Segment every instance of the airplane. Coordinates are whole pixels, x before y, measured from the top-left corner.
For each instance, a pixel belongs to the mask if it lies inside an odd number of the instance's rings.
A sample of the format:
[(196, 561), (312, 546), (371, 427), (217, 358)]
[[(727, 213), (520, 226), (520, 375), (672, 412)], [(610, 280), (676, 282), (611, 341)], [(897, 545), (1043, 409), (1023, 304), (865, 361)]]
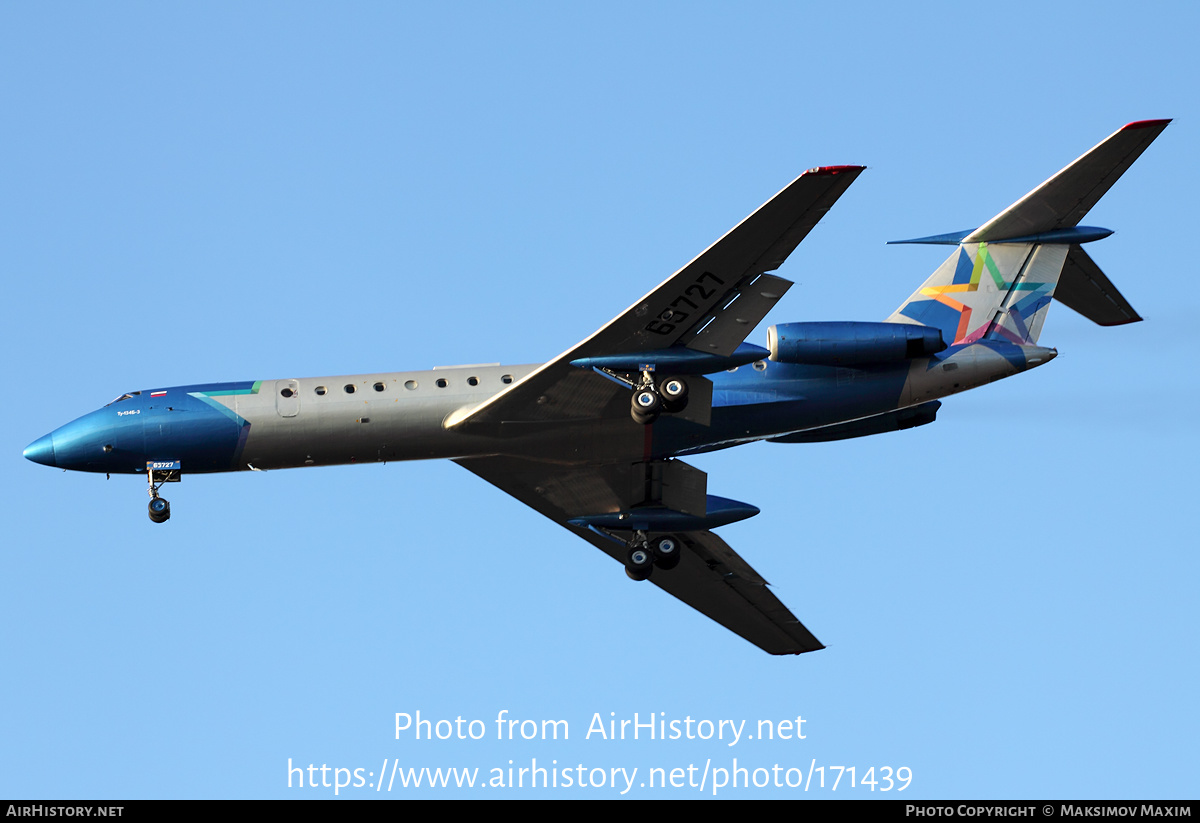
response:
[(897, 242), (954, 245), (948, 259), (884, 321), (789, 322), (768, 328), (766, 349), (744, 340), (793, 284), (774, 273), (859, 175), (863, 166), (826, 166), (807, 170), (706, 250), (598, 331), (547, 363), (521, 366), (469, 365), (422, 371), (190, 385), (132, 391), (32, 442), (23, 455), (36, 463), (68, 470), (147, 476), (150, 520), (162, 524), (172, 512), (160, 489), (188, 472), (198, 474), (402, 460), (448, 458), (614, 557), (632, 580), (648, 580), (770, 654), (799, 654), (825, 648), (714, 529), (759, 514), (754, 505), (708, 494), (706, 474), (680, 458), (756, 441), (790, 444), (837, 441), (934, 423), (942, 398), (1044, 365), (1058, 353), (1037, 343), (1053, 298), (1102, 326), (1142, 320), (1082, 247), (1113, 232), (1078, 223), (1171, 121), (1131, 122), (979, 228)]

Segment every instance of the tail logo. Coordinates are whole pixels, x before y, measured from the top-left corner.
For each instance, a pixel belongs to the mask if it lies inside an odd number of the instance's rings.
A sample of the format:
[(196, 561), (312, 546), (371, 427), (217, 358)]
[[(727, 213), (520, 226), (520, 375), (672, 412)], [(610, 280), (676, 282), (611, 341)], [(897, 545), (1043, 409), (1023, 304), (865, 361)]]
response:
[[(1050, 302), (1055, 282), (1030, 282), (1025, 276), (1033, 247), (1022, 244), (1020, 260), (1004, 261), (1017, 272), (1013, 280), (1006, 280), (996, 259), (986, 243), (960, 247), (955, 254), (953, 273), (948, 284), (925, 284), (916, 295), (930, 300), (912, 300), (901, 309), (901, 314), (923, 324), (938, 327), (956, 345), (970, 344), (984, 338), (1002, 338), (1018, 344), (1030, 343), (1036, 332), (1027, 321)], [(987, 322), (979, 322), (973, 329), (972, 318), (975, 313), (983, 313)], [(981, 283), (993, 287), (980, 292)], [(985, 269), (990, 281), (982, 281)], [(976, 251), (973, 261), (970, 253), (972, 246)]]

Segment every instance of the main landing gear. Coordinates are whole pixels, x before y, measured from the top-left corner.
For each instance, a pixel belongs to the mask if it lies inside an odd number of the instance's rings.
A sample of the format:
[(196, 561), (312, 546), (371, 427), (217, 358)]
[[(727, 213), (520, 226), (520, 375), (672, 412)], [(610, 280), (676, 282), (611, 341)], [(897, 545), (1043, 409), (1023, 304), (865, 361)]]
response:
[(628, 542), (628, 550), (626, 558), (626, 573), (629, 578), (637, 581), (646, 580), (656, 566), (665, 571), (675, 568), (680, 560), (682, 546), (678, 540), (671, 536), (663, 536), (650, 540), (643, 531), (637, 531)]
[(642, 371), (640, 381), (633, 392), (631, 415), (634, 421), (642, 425), (652, 424), (662, 412), (675, 413), (683, 410), (687, 405), (688, 385), (683, 379), (676, 377), (669, 377), (655, 383), (652, 370), (647, 369)]
[(156, 523), (163, 523), (170, 518), (170, 502), (159, 496), (159, 489), (165, 482), (177, 482), (181, 479), (178, 462), (173, 463), (147, 463), (147, 469), (148, 481), (149, 485), (148, 492), (151, 498), (148, 505), (148, 513), (150, 520)]

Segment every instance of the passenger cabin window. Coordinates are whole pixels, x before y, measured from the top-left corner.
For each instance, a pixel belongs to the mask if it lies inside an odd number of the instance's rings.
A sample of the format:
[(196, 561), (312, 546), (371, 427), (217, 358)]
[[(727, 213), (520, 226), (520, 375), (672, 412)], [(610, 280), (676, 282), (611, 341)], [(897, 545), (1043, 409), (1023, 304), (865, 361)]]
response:
[(345, 393), (350, 394), (355, 393), (356, 389), (355, 384), (345, 384), (344, 389)]
[(436, 382), (437, 388), (444, 388), (448, 386), (447, 380), (443, 378), (439, 378)]
[(467, 381), (470, 386), (477, 386), (479, 381), (477, 377), (471, 376)]
[(382, 382), (376, 382), (373, 387), (376, 392), (383, 392), (387, 386)]
[(414, 390), (418, 388), (418, 382), (414, 380), (409, 380), (404, 383), (406, 389), (410, 390)]
[(323, 396), (326, 394), (327, 390), (325, 386), (317, 386), (314, 390), (318, 396)]
[(504, 374), (501, 378), (502, 383), (509, 384), (513, 382), (513, 376), (508, 374)]

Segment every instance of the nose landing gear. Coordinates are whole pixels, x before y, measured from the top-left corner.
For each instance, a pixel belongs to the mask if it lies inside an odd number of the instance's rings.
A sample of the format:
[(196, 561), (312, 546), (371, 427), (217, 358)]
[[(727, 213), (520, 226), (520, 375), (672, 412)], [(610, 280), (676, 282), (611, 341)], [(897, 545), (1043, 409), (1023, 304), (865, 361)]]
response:
[(181, 478), (180, 461), (148, 461), (147, 468), (150, 500), (148, 506), (148, 515), (151, 521), (158, 523), (164, 522), (170, 518), (170, 502), (159, 496), (159, 489), (166, 482), (178, 482)]
[(149, 518), (156, 523), (165, 522), (170, 516), (170, 503), (165, 499), (154, 495), (150, 501), (148, 507)]

